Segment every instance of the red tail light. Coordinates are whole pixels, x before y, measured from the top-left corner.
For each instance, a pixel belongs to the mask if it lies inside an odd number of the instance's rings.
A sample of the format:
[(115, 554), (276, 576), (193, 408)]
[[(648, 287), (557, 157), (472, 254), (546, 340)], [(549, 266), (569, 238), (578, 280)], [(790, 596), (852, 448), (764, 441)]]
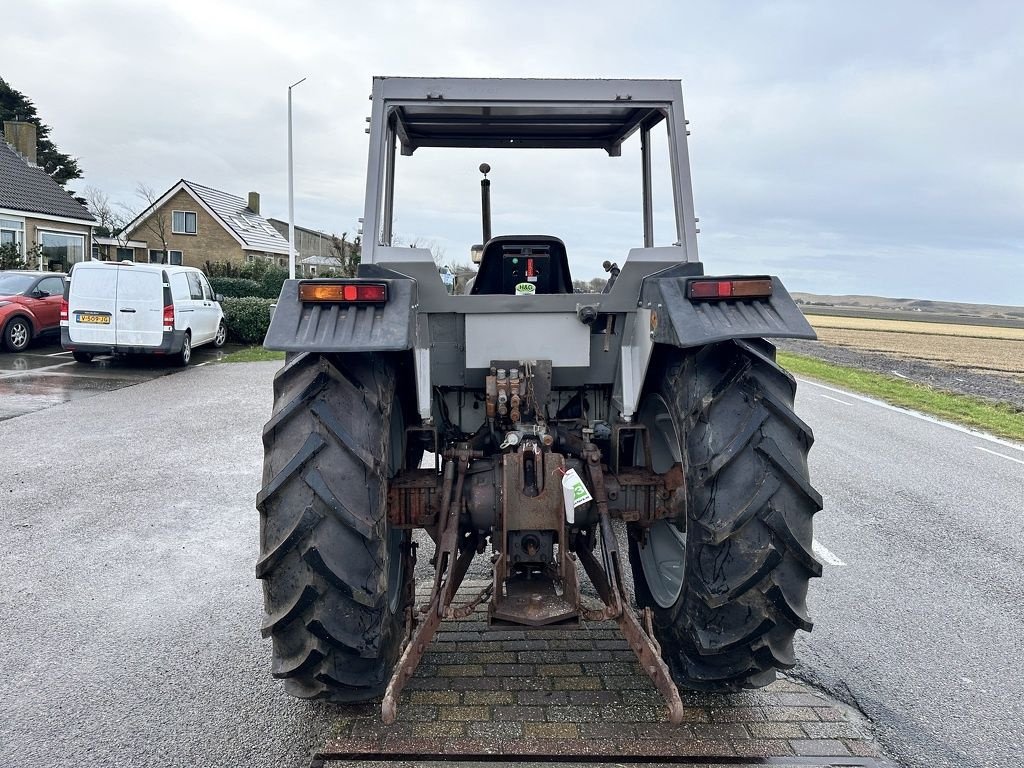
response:
[(60, 323), (67, 323), (69, 320), (69, 307), (68, 302), (66, 298), (62, 298), (60, 309)]
[(174, 331), (175, 314), (173, 305), (166, 305), (163, 310), (163, 331)]
[(772, 279), (767, 278), (732, 278), (722, 279), (718, 278), (691, 280), (689, 284), (688, 296), (692, 300), (733, 300), (768, 298), (772, 296)]
[(387, 283), (369, 283), (359, 282), (337, 283), (304, 282), (299, 284), (299, 298), (303, 302), (359, 303), (387, 303)]

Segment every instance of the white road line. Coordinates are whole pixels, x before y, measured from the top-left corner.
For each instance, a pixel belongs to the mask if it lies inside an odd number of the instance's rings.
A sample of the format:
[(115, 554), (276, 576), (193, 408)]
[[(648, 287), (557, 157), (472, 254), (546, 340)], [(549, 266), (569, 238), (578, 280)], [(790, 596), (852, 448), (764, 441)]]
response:
[(1017, 444), (955, 424), (940, 420), (918, 412), (902, 408), (871, 398), (826, 385), (797, 376), (799, 382), (824, 389), (829, 391), (892, 411), (900, 413), (941, 426), (993, 443), (1024, 453), (1024, 446)]
[(839, 558), (818, 541), (815, 539), (812, 543), (812, 550), (820, 559), (833, 566), (844, 566), (847, 564)]
[(977, 449), (985, 452), (1020, 464), (1024, 464), (1024, 460), (1004, 455), (1004, 454), (979, 446), (975, 446)]
[(46, 354), (48, 355), (45, 356), (50, 357), (63, 356), (72, 354), (72, 352), (70, 351), (62, 351), (64, 352)]
[(896, 376), (901, 378), (904, 379), (910, 380), (910, 377), (900, 373), (892, 369), (891, 373)]
[(849, 406), (853, 404), (830, 396), (819, 393), (819, 396), (826, 399)]

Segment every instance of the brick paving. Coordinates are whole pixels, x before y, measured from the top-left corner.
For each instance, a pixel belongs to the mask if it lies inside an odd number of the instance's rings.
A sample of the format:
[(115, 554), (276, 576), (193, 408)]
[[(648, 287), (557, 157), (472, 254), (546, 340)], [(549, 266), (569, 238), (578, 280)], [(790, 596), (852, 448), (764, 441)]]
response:
[[(667, 722), (663, 702), (613, 622), (587, 623), (575, 630), (487, 629), (485, 605), (464, 621), (444, 621), (415, 675), (401, 696), (397, 722), (388, 727), (381, 722), (379, 704), (340, 706), (332, 737), (317, 755), (331, 764), (336, 760), (413, 760), (440, 756), (495, 759), (501, 756), (612, 759), (732, 758), (730, 765), (744, 764), (738, 758), (754, 758), (755, 764), (791, 764), (758, 762), (756, 758), (792, 758), (792, 765), (884, 765), (879, 749), (862, 723), (844, 708), (800, 682), (783, 678), (766, 688), (734, 694), (682, 693), (686, 719), (678, 727)], [(482, 585), (469, 581), (459, 595), (468, 600)]]

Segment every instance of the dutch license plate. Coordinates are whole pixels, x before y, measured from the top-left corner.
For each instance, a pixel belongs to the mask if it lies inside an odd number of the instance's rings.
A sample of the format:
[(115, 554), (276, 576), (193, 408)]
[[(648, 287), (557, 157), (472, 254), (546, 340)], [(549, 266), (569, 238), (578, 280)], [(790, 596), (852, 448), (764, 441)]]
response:
[(80, 314), (76, 316), (79, 323), (92, 324), (110, 324), (110, 315), (90, 314)]

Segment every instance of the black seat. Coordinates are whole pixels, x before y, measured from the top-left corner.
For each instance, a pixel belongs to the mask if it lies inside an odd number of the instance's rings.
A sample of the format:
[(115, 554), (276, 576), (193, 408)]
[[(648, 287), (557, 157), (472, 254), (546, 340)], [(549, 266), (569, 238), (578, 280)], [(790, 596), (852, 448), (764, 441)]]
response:
[(470, 295), (516, 294), (516, 284), (527, 282), (533, 285), (537, 294), (562, 294), (573, 293), (572, 282), (564, 243), (556, 237), (541, 235), (520, 236), (516, 235), (505, 235), (492, 238), (485, 244), (479, 269), (471, 290)]

